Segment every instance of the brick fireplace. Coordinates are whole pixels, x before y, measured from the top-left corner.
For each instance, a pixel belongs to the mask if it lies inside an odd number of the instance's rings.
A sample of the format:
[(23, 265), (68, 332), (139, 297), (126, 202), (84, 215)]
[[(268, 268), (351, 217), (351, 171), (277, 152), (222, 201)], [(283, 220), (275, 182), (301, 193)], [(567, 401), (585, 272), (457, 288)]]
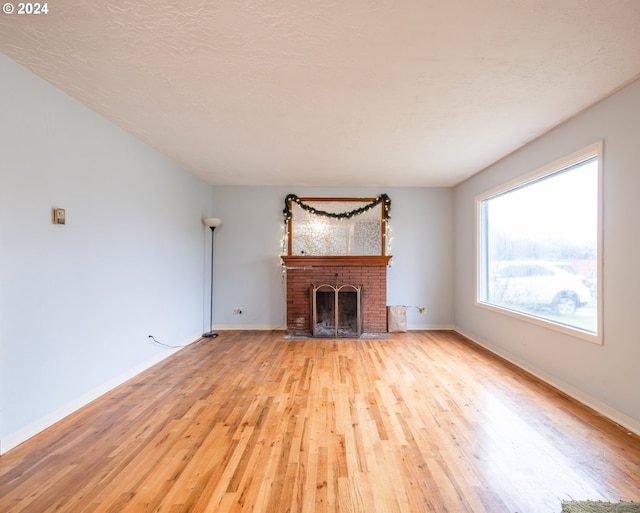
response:
[(387, 333), (386, 300), (386, 271), (390, 256), (282, 256), (286, 271), (287, 321), (287, 335), (312, 336), (312, 307), (311, 292), (313, 288), (324, 284), (336, 287), (347, 285), (361, 287), (362, 335)]

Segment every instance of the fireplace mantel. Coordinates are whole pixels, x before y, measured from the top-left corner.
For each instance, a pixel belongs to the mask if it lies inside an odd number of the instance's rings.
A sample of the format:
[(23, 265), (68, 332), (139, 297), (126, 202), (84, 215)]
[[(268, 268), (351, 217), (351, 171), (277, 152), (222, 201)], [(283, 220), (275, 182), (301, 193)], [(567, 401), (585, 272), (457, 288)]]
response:
[(290, 268), (296, 267), (298, 268), (315, 267), (379, 267), (388, 265), (391, 256), (381, 256), (377, 255), (371, 256), (282, 256), (285, 267)]

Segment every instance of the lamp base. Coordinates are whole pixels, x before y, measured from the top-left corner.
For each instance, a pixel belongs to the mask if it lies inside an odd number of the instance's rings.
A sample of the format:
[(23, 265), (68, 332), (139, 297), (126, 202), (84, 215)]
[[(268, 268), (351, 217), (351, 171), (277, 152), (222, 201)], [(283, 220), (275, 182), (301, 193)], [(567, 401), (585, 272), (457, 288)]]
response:
[(202, 337), (205, 338), (213, 338), (218, 336), (218, 334), (219, 333), (211, 331), (213, 332), (208, 332), (203, 334)]

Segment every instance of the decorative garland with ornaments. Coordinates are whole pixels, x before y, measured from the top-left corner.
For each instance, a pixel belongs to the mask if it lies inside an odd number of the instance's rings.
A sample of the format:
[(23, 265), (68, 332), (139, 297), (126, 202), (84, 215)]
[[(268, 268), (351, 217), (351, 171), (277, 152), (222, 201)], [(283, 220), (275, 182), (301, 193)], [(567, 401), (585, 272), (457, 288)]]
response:
[(370, 203), (356, 209), (347, 212), (339, 213), (328, 212), (320, 210), (305, 203), (295, 194), (289, 194), (285, 199), (285, 207), (283, 210), (284, 219), (285, 223), (291, 219), (292, 215), (290, 206), (293, 201), (301, 208), (315, 215), (339, 219), (349, 219), (353, 217), (364, 213), (382, 203), (383, 205), (383, 214), (386, 221), (391, 218), (390, 214), (391, 210), (391, 200), (387, 194), (381, 194)]

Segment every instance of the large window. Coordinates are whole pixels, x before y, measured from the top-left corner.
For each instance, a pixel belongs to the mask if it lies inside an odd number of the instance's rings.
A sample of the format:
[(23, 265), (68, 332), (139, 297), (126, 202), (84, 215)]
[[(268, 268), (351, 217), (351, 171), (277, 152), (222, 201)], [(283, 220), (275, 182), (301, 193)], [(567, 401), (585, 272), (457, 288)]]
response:
[(601, 259), (601, 193), (602, 141), (508, 184), (478, 196), (476, 202), (478, 223), (477, 294), (478, 304), (602, 344)]

